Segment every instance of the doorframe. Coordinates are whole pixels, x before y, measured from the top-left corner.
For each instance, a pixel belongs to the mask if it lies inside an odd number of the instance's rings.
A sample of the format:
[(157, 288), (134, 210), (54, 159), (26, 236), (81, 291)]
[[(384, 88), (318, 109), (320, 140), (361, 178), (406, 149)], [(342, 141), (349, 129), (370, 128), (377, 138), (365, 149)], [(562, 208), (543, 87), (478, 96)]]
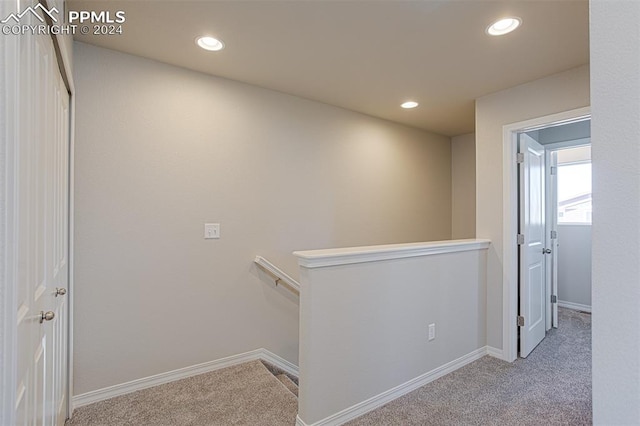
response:
[(74, 389), (73, 386), (74, 371), (73, 369), (74, 353), (73, 349), (74, 345), (74, 312), (75, 266), (74, 245), (75, 215), (75, 141), (76, 105), (75, 88), (73, 79), (73, 75), (70, 64), (66, 63), (64, 67), (68, 78), (69, 102), (69, 169), (68, 173), (69, 179), (69, 194), (68, 207), (69, 211), (68, 238), (68, 257), (69, 261), (68, 265), (69, 269), (68, 275), (68, 324), (67, 347), (67, 418), (71, 418), (74, 409), (73, 402)]
[(503, 302), (503, 334), (503, 359), (509, 362), (514, 362), (518, 355), (517, 350), (518, 278), (518, 247), (517, 243), (518, 221), (518, 169), (516, 160), (517, 148), (517, 134), (524, 131), (528, 131), (574, 121), (591, 116), (591, 107), (589, 106), (509, 124), (503, 126), (503, 290), (502, 294)]
[[(75, 258), (74, 254), (75, 204), (74, 188), (75, 178), (75, 121), (76, 103), (72, 61), (74, 42), (71, 38), (70, 44), (66, 44), (62, 35), (52, 35), (59, 69), (69, 95), (69, 115), (68, 119), (69, 131), (68, 189), (68, 279), (67, 322), (68, 326), (67, 335), (67, 397), (66, 418), (70, 418), (73, 411), (73, 368), (74, 354), (73, 350), (74, 344), (73, 334), (74, 316)], [(65, 0), (59, 0), (59, 5)], [(49, 0), (55, 3), (57, 0)]]
[[(557, 187), (557, 151), (550, 149), (550, 145), (545, 145), (545, 196), (546, 200), (545, 214), (546, 218), (545, 223), (547, 228), (546, 243), (546, 247), (552, 250), (551, 256), (547, 259), (549, 263), (545, 269), (546, 277), (548, 281), (546, 284), (547, 295), (556, 295), (556, 306), (549, 302), (545, 307), (545, 312), (547, 317), (545, 318), (546, 330), (558, 327), (557, 310), (557, 262), (558, 258), (557, 243), (557, 198), (558, 194)], [(552, 173), (552, 167), (556, 167), (556, 173)], [(550, 234), (555, 231), (555, 238)]]
[[(14, 369), (16, 354), (16, 322), (17, 314), (15, 277), (16, 279), (16, 246), (14, 242), (15, 219), (17, 215), (15, 185), (15, 172), (17, 165), (17, 159), (14, 135), (16, 130), (16, 119), (10, 108), (17, 96), (15, 82), (18, 77), (14, 67), (4, 67), (0, 77), (0, 83), (4, 89), (0, 94), (0, 126), (1, 132), (0, 159), (5, 167), (0, 177), (0, 424), (14, 424), (17, 377)], [(15, 37), (3, 37), (0, 43), (2, 47), (0, 64), (4, 65), (16, 61), (18, 49)], [(13, 11), (6, 2), (0, 2), (0, 13), (4, 16)]]

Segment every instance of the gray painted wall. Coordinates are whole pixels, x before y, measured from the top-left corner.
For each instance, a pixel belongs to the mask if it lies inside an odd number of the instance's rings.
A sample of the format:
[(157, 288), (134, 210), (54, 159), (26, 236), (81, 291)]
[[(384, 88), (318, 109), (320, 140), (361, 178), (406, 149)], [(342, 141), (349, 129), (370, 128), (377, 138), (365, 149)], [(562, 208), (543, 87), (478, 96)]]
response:
[[(335, 414), (481, 349), (486, 345), (486, 249), (476, 250), (313, 268), (301, 267), (301, 340), (299, 417), (309, 426)], [(428, 324), (436, 324), (435, 339), (428, 341)], [(363, 258), (377, 256), (364, 254)]]
[(452, 173), (451, 183), (452, 187), (452, 239), (475, 238), (476, 193), (475, 164), (475, 134), (471, 134), (456, 136), (451, 139)]
[[(78, 394), (263, 347), (294, 363), (298, 362), (298, 300), (258, 272), (252, 261), (261, 254), (295, 277), (297, 266), (293, 250), (448, 239), (451, 235), (451, 139), (330, 106), (92, 46), (75, 43), (76, 110), (75, 239), (75, 393)], [(220, 222), (221, 240), (203, 240), (204, 222)]]
[(640, 425), (640, 142), (640, 29), (640, 2), (629, 1), (590, 0), (590, 53), (592, 72), (592, 139), (594, 216), (593, 221), (593, 412), (595, 425)]
[(591, 271), (592, 267), (591, 256), (591, 225), (558, 225), (558, 298), (560, 302), (567, 302), (591, 307), (591, 283), (592, 275)]
[(585, 120), (579, 122), (550, 127), (542, 129), (538, 132), (538, 142), (544, 145), (547, 144), (568, 141), (585, 138), (589, 138), (591, 134), (590, 127), (590, 120)]
[(542, 145), (555, 144), (555, 143), (573, 141), (579, 139), (589, 138), (591, 133), (590, 128), (590, 119), (582, 121), (554, 126), (527, 132), (526, 133)]

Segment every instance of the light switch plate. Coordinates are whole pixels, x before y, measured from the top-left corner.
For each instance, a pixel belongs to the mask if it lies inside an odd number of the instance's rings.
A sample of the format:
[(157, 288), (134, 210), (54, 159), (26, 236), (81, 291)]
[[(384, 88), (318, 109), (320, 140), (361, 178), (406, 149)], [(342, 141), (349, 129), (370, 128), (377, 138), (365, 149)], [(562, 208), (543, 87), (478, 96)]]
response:
[(429, 324), (428, 329), (428, 340), (430, 341), (435, 339), (435, 331), (436, 333), (435, 327), (435, 323), (433, 324)]
[(220, 237), (220, 224), (218, 223), (206, 223), (204, 229), (204, 238), (207, 239), (219, 239)]

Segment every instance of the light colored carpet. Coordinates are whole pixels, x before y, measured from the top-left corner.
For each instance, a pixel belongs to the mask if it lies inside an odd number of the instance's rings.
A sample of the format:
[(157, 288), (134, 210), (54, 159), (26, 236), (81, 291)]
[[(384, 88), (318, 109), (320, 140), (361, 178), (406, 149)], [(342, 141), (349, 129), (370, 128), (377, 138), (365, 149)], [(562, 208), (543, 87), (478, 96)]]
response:
[(298, 385), (294, 383), (292, 379), (290, 378), (285, 374), (280, 374), (276, 376), (276, 377), (283, 385), (297, 397), (298, 395)]
[(559, 329), (551, 330), (543, 341), (527, 358), (508, 363), (487, 356), (346, 424), (350, 426), (385, 425), (520, 425), (592, 425), (591, 380), (591, 315), (565, 309), (559, 309)]
[[(590, 315), (564, 309), (560, 309), (560, 329), (550, 331), (546, 338), (527, 358), (508, 363), (489, 357), (485, 357), (398, 399), (349, 423), (350, 426), (385, 425), (457, 425), (591, 425), (591, 334)], [(293, 393), (293, 383), (284, 376), (277, 378), (259, 360), (144, 390), (80, 408), (75, 412), (73, 420), (67, 422), (66, 426), (119, 426), (123, 425), (144, 426), (212, 426), (243, 425), (277, 426), (294, 425), (297, 411), (297, 399)]]
[(198, 426), (258, 425), (273, 426), (294, 425), (297, 412), (297, 398), (259, 361), (250, 362), (124, 395), (77, 409), (72, 420), (66, 422), (66, 426)]

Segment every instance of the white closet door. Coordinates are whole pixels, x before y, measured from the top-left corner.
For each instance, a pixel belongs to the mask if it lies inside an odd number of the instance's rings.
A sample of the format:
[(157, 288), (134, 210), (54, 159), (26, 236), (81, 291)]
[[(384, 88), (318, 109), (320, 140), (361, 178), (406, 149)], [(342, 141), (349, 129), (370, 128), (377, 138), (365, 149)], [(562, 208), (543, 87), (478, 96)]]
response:
[[(6, 339), (3, 345), (7, 355), (4, 368), (11, 371), (1, 376), (8, 390), (3, 396), (2, 406), (14, 408), (12, 413), (4, 413), (0, 419), (16, 425), (62, 425), (66, 416), (68, 309), (65, 292), (68, 286), (69, 174), (69, 96), (60, 74), (51, 36), (25, 33), (3, 42), (5, 60), (9, 57), (12, 68), (4, 67), (3, 84), (11, 84), (15, 89), (6, 92), (0, 112), (6, 125), (7, 144), (5, 177), (7, 182), (6, 205), (7, 234), (3, 243), (7, 249), (7, 268), (12, 278), (3, 284), (8, 298), (2, 302), (10, 308), (9, 321), (0, 325), (12, 339)], [(20, 24), (37, 24), (32, 14), (25, 14)], [(20, 2), (18, 12), (35, 3)]]

